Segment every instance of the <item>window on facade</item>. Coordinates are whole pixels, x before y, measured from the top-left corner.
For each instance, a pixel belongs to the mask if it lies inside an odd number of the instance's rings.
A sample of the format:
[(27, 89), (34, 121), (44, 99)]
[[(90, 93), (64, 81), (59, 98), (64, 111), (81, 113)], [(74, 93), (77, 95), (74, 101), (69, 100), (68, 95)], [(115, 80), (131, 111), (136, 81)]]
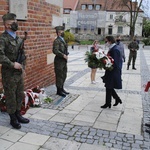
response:
[(114, 26), (111, 25), (109, 26), (108, 27), (108, 34), (111, 35), (112, 35), (112, 31), (113, 33), (112, 28)]
[(78, 33), (78, 28), (75, 28), (75, 33)]
[(84, 10), (86, 9), (86, 5), (81, 5), (81, 9)]
[(123, 16), (119, 16), (119, 20), (122, 21), (123, 20)]
[(98, 28), (98, 35), (101, 35), (101, 28)]
[(84, 26), (84, 31), (88, 30), (87, 29), (87, 26)]
[(101, 6), (101, 5), (96, 4), (95, 7), (96, 10), (100, 10)]
[(88, 5), (88, 10), (93, 10), (93, 5)]
[(78, 25), (78, 31), (82, 30), (81, 29), (80, 25), (79, 27)]
[(67, 14), (71, 13), (70, 12), (70, 9), (64, 9), (64, 13)]
[(91, 30), (93, 33), (94, 29), (94, 26), (91, 26)]
[(110, 15), (110, 19), (113, 19), (113, 15), (111, 13)]
[(123, 33), (123, 27), (122, 26), (118, 26), (118, 33), (121, 33), (119, 34)]

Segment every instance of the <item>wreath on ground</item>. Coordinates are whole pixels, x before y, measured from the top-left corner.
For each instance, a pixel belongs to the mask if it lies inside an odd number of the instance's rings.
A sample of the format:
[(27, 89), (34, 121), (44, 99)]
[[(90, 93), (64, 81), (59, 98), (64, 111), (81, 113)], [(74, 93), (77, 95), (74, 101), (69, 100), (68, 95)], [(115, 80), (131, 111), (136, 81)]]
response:
[[(24, 93), (25, 96), (23, 100), (21, 110), (21, 114), (24, 115), (30, 107), (39, 107), (43, 104), (42, 103), (46, 102), (44, 103), (49, 103), (53, 101), (52, 99), (45, 94), (45, 92), (43, 88), (40, 89), (39, 86), (35, 86), (37, 87), (31, 89), (27, 89)], [(4, 92), (1, 92), (0, 97), (0, 110), (1, 112), (5, 112), (7, 111), (6, 104), (6, 100), (5, 102), (6, 96), (5, 98)]]

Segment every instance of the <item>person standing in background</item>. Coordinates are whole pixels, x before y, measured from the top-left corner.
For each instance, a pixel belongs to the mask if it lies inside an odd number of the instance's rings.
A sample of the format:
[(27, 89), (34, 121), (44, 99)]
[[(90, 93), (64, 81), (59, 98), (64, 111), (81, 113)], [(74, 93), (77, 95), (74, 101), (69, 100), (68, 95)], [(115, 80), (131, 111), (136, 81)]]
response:
[(129, 57), (127, 65), (127, 70), (129, 70), (129, 66), (130, 66), (132, 60), (132, 69), (136, 70), (135, 65), (135, 63), (137, 55), (137, 51), (139, 48), (139, 46), (136, 40), (136, 38), (133, 38), (133, 40), (130, 44), (129, 42), (128, 49), (130, 50), (129, 55)]
[(4, 90), (4, 94), (6, 98), (6, 105), (7, 111), (10, 117), (10, 123), (14, 128), (18, 129), (22, 128), (20, 123), (29, 123), (29, 119), (23, 117), (20, 113), (21, 108), (23, 99), (24, 99), (24, 84), (23, 77), (25, 60), (21, 63), (17, 61), (18, 53), (20, 45), (21, 45), (22, 39), (20, 38), (16, 35), (16, 31), (18, 30), (18, 24), (16, 19), (16, 15), (12, 13), (7, 13), (2, 17), (5, 30), (0, 36), (0, 64), (2, 64), (1, 72), (2, 74), (2, 82)]
[(57, 26), (56, 28), (55, 26), (57, 37), (54, 41), (53, 44), (53, 52), (55, 55), (54, 63), (54, 67), (56, 79), (56, 84), (57, 92), (56, 94), (60, 96), (64, 97), (68, 94), (70, 93), (66, 91), (65, 92), (64, 85), (67, 75), (67, 69), (68, 53), (69, 55), (68, 50), (68, 46), (64, 39), (64, 27), (62, 26)]
[(123, 62), (125, 62), (125, 58), (124, 45), (121, 41), (121, 38), (119, 34), (116, 38), (116, 45), (117, 45), (121, 55), (121, 68), (122, 70)]
[[(95, 78), (96, 76), (97, 68), (97, 64), (95, 64), (95, 65), (90, 67), (91, 69), (91, 82), (92, 84), (96, 84)], [(97, 40), (95, 40), (92, 45), (91, 53), (94, 55), (95, 53), (99, 51), (100, 46)]]

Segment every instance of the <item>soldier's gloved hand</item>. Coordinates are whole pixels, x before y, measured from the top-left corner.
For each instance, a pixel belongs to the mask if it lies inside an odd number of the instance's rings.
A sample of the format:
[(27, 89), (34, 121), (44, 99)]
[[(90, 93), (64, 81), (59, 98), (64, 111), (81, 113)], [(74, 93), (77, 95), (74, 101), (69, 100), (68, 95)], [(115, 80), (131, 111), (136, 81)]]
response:
[(17, 69), (22, 69), (22, 65), (20, 63), (16, 62), (14, 62), (14, 68)]

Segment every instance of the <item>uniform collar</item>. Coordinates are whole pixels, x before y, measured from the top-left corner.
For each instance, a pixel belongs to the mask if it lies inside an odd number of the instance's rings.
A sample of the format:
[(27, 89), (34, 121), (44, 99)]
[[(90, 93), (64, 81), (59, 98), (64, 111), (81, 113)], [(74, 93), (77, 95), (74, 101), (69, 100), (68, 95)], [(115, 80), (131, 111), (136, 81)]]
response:
[(16, 39), (16, 35), (17, 36), (15, 32), (10, 31), (6, 30), (7, 33), (15, 39)]

